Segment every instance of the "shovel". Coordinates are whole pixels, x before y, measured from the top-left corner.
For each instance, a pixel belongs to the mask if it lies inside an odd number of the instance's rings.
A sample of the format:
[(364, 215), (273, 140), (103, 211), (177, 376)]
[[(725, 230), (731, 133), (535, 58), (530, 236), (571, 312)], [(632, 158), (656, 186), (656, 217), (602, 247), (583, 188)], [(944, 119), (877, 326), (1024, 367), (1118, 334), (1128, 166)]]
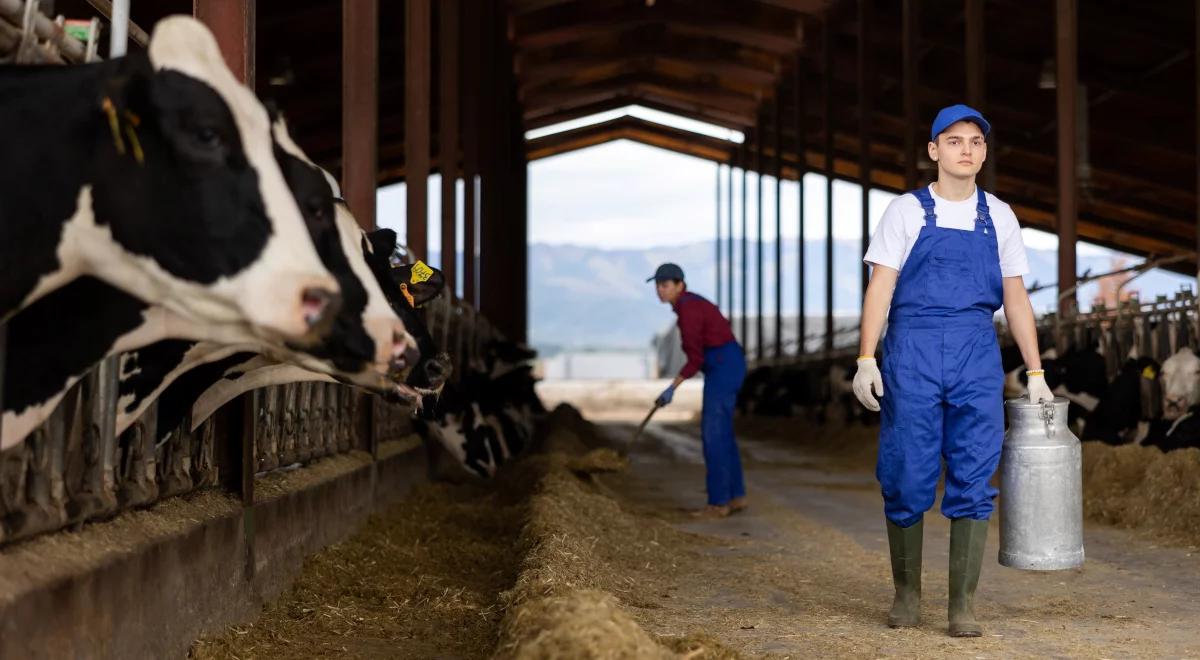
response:
[(636, 430), (631, 439), (627, 444), (624, 453), (628, 454), (629, 450), (637, 441), (640, 437), (648, 423), (656, 412), (661, 407), (656, 403), (649, 411)]

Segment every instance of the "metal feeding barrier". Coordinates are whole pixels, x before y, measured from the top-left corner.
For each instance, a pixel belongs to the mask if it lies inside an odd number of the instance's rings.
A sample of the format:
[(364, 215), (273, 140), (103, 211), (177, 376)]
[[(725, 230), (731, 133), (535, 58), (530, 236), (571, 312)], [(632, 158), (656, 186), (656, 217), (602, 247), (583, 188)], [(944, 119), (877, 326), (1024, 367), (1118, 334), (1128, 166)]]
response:
[[(114, 437), (118, 386), (118, 356), (101, 361), (82, 381), (69, 390), (50, 418), (24, 441), (0, 454), (0, 545), (42, 533), (111, 517), (122, 511), (147, 506), (166, 498), (220, 486), (237, 492), (237, 477), (244, 468), (236, 445), (251, 442), (250, 470), (257, 476), (279, 470), (296, 468), (323, 457), (358, 450), (373, 452), (380, 442), (402, 438), (411, 433), (412, 409), (344, 385), (319, 380), (258, 388), (227, 404), (194, 429), (190, 414), (170, 433), (158, 433), (156, 404), (119, 437)], [(487, 342), (500, 338), (492, 325), (473, 308), (447, 293), (421, 310), (435, 342), (449, 353), (457, 372), (483, 354)], [(5, 325), (0, 323), (0, 370), (3, 374)]]
[[(1041, 349), (1056, 348), (1061, 352), (1070, 347), (1098, 346), (1107, 358), (1109, 378), (1115, 376), (1121, 362), (1136, 349), (1136, 354), (1161, 362), (1183, 346), (1200, 347), (1200, 324), (1197, 320), (1198, 300), (1190, 287), (1184, 286), (1172, 296), (1158, 294), (1153, 301), (1142, 301), (1136, 292), (1123, 299), (1119, 305), (1112, 308), (1097, 302), (1090, 311), (1064, 316), (1049, 312), (1036, 320)], [(779, 366), (826, 362), (856, 356), (859, 327), (855, 324), (835, 329), (833, 336), (834, 350), (800, 351), (800, 339), (793, 337), (783, 339), (784, 356), (753, 361), (751, 366)], [(1101, 273), (1083, 273), (1072, 288), (1059, 294), (1060, 300), (1074, 294), (1084, 284), (1123, 274), (1132, 274), (1117, 286), (1116, 295), (1121, 300), (1123, 288), (1153, 269), (1194, 259), (1197, 253), (1189, 253), (1150, 259), (1135, 265)], [(823, 344), (827, 336), (822, 331), (806, 334), (802, 345)], [(1012, 340), (1005, 323), (997, 322), (997, 328), (1002, 345), (1010, 345)], [(1055, 287), (1055, 285), (1035, 282), (1026, 289), (1031, 293)], [(743, 342), (747, 355), (754, 355), (756, 346), (753, 342)]]

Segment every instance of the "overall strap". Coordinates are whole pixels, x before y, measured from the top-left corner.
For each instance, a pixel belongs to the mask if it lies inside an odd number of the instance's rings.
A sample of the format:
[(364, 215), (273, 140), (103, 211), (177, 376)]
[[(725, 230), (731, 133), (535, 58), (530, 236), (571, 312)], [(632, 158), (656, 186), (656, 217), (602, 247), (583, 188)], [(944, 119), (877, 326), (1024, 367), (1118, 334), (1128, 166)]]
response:
[(922, 187), (911, 192), (918, 200), (924, 212), (925, 225), (929, 227), (936, 227), (936, 222), (935, 203), (929, 191), (928, 187)]
[(989, 207), (986, 198), (986, 194), (984, 190), (981, 186), (977, 185), (977, 224), (976, 229), (981, 230), (986, 234), (992, 225)]

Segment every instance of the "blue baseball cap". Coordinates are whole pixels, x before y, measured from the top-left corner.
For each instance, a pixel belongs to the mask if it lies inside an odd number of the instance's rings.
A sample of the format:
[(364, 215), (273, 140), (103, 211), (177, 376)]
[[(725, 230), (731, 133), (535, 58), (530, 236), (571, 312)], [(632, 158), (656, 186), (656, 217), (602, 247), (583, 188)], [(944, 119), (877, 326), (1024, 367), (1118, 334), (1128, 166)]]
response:
[(939, 135), (952, 125), (960, 121), (968, 121), (978, 124), (985, 137), (990, 133), (990, 124), (978, 111), (963, 104), (956, 104), (941, 109), (932, 123), (931, 141), (935, 141)]
[(681, 267), (673, 263), (664, 263), (657, 268), (655, 274), (646, 280), (648, 282), (653, 281), (658, 282), (672, 280), (685, 280), (684, 273)]

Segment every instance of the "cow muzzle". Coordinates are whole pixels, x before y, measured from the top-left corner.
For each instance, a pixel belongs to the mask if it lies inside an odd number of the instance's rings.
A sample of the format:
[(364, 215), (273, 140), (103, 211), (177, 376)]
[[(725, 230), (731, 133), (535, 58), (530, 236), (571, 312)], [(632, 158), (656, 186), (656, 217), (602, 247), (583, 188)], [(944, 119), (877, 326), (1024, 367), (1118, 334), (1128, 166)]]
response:
[(1187, 397), (1179, 397), (1177, 398), (1165, 398), (1163, 404), (1163, 419), (1172, 420), (1176, 419), (1185, 413), (1189, 407)]
[(409, 334), (395, 336), (392, 343), (393, 348), (389, 363), (389, 371), (393, 378), (399, 381), (403, 380), (419, 362), (421, 355), (413, 339)]

